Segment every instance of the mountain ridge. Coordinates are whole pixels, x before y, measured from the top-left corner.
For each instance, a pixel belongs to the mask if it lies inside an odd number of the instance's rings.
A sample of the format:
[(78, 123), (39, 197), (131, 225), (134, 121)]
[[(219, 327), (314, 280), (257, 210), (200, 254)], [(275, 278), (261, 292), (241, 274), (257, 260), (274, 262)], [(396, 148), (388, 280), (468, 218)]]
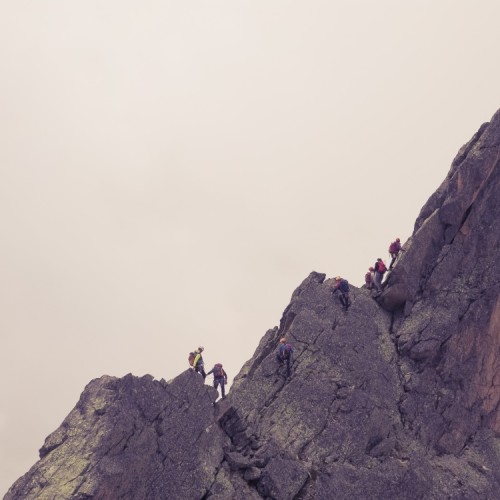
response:
[[(214, 499), (331, 499), (374, 498), (397, 499), (496, 499), (500, 490), (500, 307), (499, 295), (500, 175), (500, 110), (459, 150), (444, 181), (419, 212), (414, 231), (379, 297), (363, 287), (350, 287), (352, 305), (347, 313), (332, 293), (333, 280), (313, 271), (294, 292), (278, 326), (266, 332), (252, 356), (236, 376), (227, 399), (216, 403), (217, 392), (189, 369), (168, 382), (155, 380), (150, 376), (103, 377), (91, 381), (62, 425), (45, 440), (38, 462), (8, 490), (5, 500), (32, 499), (185, 498)], [(290, 380), (278, 369), (274, 352), (282, 335), (295, 347)]]

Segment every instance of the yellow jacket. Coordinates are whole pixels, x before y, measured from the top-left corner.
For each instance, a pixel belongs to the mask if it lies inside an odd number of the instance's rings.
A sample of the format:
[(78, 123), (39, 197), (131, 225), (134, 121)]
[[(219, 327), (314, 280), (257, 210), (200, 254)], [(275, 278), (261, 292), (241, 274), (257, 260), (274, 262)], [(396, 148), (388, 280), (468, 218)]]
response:
[(197, 350), (193, 352), (197, 353), (196, 354), (195, 358), (193, 362), (193, 367), (196, 367), (199, 362), (203, 363), (203, 358), (202, 360), (201, 352), (198, 350)]

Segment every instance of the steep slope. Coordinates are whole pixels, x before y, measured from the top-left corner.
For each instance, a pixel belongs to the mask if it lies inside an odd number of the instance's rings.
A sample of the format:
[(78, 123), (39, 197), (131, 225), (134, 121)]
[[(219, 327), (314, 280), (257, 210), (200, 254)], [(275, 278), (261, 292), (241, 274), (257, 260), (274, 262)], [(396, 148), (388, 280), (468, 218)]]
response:
[[(413, 427), (407, 416), (407, 384), (405, 371), (391, 333), (391, 315), (378, 307), (366, 290), (353, 290), (353, 305), (347, 314), (332, 300), (330, 283), (323, 281), (324, 276), (313, 273), (296, 291), (283, 317), (280, 329), (270, 331), (262, 341), (253, 359), (246, 364), (234, 385), (230, 400), (247, 429), (245, 434), (255, 436), (265, 450), (266, 460), (281, 460), (275, 474), (268, 474), (264, 467), (256, 488), (262, 498), (448, 498), (497, 498), (498, 479), (495, 475), (500, 463), (493, 436), (480, 435), (457, 455), (429, 447), (429, 441), (423, 433)], [(278, 337), (284, 334), (298, 349), (294, 365), (294, 377), (289, 381), (276, 374), (274, 351)], [(252, 456), (251, 450), (241, 439), (234, 445), (239, 452)], [(288, 476), (294, 477), (295, 487), (291, 489)], [(293, 470), (287, 473), (288, 464), (293, 464)]]
[(179, 498), (201, 498), (212, 484), (217, 464), (223, 459), (222, 446), (227, 439), (214, 418), (213, 402), (216, 396), (215, 390), (203, 384), (200, 375), (187, 371), (170, 383), (154, 381), (150, 376), (139, 378), (129, 375), (121, 379), (105, 376), (89, 383), (76, 406), (57, 430), (48, 437), (40, 451), (41, 460), (15, 484), (5, 498), (63, 499), (108, 498), (167, 498), (166, 492), (175, 491)]
[[(194, 499), (367, 499), (499, 499), (500, 486), (500, 333), (499, 298), (500, 172), (500, 111), (460, 150), (445, 181), (422, 209), (409, 240), (380, 297), (374, 299), (368, 290), (351, 287), (352, 307), (345, 313), (324, 274), (312, 272), (294, 293), (278, 327), (268, 331), (235, 380), (227, 400), (215, 403), (215, 390), (203, 385), (200, 376), (188, 370), (169, 382), (130, 376), (120, 379), (105, 377), (91, 382), (60, 428), (50, 435), (40, 451), (40, 460), (10, 488), (5, 499)], [(291, 378), (277, 368), (275, 349), (282, 335), (295, 346)]]
[(403, 370), (410, 375), (405, 382), (406, 397), (402, 406), (408, 426), (425, 435), (425, 442), (444, 453), (459, 453), (480, 429), (489, 429), (497, 435), (500, 431), (500, 310), (499, 293), (500, 261), (499, 257), (500, 221), (500, 112), (496, 113), (489, 125), (484, 125), (474, 137), (458, 154), (446, 179), (423, 208), (416, 222), (414, 235), (406, 245), (407, 249), (391, 276), (381, 303), (395, 305), (393, 298), (404, 290), (404, 314), (396, 314), (394, 332)]

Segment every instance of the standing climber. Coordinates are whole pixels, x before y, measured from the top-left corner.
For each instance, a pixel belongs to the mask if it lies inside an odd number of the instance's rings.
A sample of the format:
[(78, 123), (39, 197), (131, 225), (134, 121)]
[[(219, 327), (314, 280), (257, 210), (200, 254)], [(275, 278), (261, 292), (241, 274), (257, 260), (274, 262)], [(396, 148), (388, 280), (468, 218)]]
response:
[(377, 258), (377, 260), (374, 266), (374, 271), (375, 275), (374, 284), (378, 292), (382, 292), (382, 282), (384, 275), (387, 270), (385, 264), (381, 258)]
[(287, 378), (289, 378), (291, 373), (290, 367), (292, 361), (293, 347), (287, 343), (285, 338), (281, 338), (279, 346), (276, 354), (276, 358), (279, 363), (279, 367), (283, 366), (286, 360), (287, 374)]
[(391, 243), (388, 250), (391, 257), (391, 262), (389, 268), (391, 271), (399, 255), (399, 252), (403, 250), (402, 249), (400, 242), (400, 238), (396, 238), (396, 240)]
[(199, 346), (194, 352), (195, 357), (192, 364), (193, 368), (196, 372), (201, 374), (204, 380), (205, 380), (206, 376), (206, 374), (204, 370), (204, 362), (202, 357), (201, 354), (204, 350), (204, 346)]
[(220, 384), (221, 388), (222, 399), (226, 399), (225, 392), (225, 386), (227, 383), (227, 374), (223, 368), (223, 365), (220, 363), (218, 363), (206, 374), (207, 376), (213, 373), (214, 379), (213, 383), (216, 390)]
[(374, 282), (374, 267), (369, 267), (369, 268), (366, 274), (365, 275), (365, 284), (366, 288), (370, 290), (373, 288)]
[(340, 295), (339, 299), (345, 311), (347, 311), (350, 306), (349, 288), (349, 284), (347, 280), (337, 276), (335, 279), (336, 282), (334, 286), (334, 295), (338, 291), (340, 291)]

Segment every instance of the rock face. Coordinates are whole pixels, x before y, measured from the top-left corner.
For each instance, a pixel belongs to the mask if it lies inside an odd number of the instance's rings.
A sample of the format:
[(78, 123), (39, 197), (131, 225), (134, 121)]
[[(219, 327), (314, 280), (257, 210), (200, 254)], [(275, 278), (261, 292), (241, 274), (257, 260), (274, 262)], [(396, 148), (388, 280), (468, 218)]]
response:
[(166, 491), (177, 491), (179, 498), (202, 498), (209, 489), (216, 471), (224, 455), (221, 446), (228, 439), (214, 418), (213, 402), (216, 396), (215, 390), (203, 385), (201, 377), (193, 372), (184, 372), (170, 384), (155, 381), (150, 377), (137, 378), (130, 375), (121, 379), (105, 376), (88, 384), (78, 403), (59, 428), (47, 438), (40, 452), (41, 460), (7, 493), (6, 498), (64, 499), (110, 498), (166, 498)]
[[(380, 296), (373, 298), (368, 290), (351, 287), (352, 307), (345, 313), (325, 276), (314, 272), (296, 289), (278, 327), (269, 330), (236, 378), (228, 398), (216, 403), (216, 393), (190, 370), (167, 382), (129, 376), (119, 379), (106, 376), (91, 382), (59, 429), (47, 438), (37, 463), (12, 486), (4, 499), (275, 499), (500, 499), (500, 316), (499, 291), (500, 182), (500, 111), (460, 150), (445, 181), (424, 206), (416, 222), (415, 229)], [(274, 358), (278, 339), (284, 335), (295, 348), (290, 379)]]
[(395, 292), (404, 289), (404, 311), (395, 314), (393, 330), (404, 376), (405, 397), (401, 406), (406, 424), (418, 431), (428, 444), (442, 453), (459, 453), (480, 429), (488, 429), (498, 435), (500, 431), (500, 303), (499, 298), (500, 248), (500, 111), (489, 124), (483, 125), (470, 142), (460, 150), (445, 181), (422, 209), (415, 225), (415, 231), (389, 280), (381, 304), (403, 306), (403, 300), (395, 301)]

